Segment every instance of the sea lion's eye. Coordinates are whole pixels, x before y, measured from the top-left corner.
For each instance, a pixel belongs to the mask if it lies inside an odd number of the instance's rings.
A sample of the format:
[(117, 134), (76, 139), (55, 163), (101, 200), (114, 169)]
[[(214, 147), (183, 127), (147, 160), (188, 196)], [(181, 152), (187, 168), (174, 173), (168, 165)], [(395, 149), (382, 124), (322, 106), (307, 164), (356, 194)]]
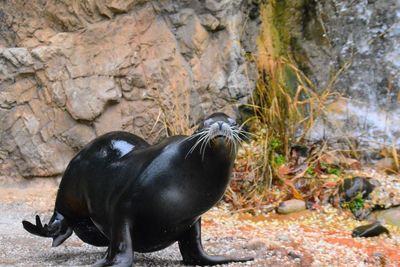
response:
[(236, 126), (237, 124), (235, 120), (231, 118), (228, 118), (228, 121), (231, 126)]
[(213, 119), (209, 118), (211, 119), (208, 119), (204, 121), (204, 125), (205, 127), (209, 127), (213, 122)]

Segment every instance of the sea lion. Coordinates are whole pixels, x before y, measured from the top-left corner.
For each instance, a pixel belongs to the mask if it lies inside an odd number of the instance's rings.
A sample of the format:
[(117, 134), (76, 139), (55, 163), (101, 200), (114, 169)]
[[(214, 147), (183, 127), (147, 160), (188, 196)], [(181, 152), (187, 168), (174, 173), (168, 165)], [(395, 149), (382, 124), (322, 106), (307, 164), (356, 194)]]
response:
[(105, 257), (95, 265), (100, 266), (132, 266), (134, 252), (153, 252), (164, 248), (178, 241), (184, 265), (212, 265), (252, 260), (252, 258), (239, 258), (207, 255), (201, 244), (201, 215), (215, 205), (222, 197), (228, 185), (236, 154), (241, 132), (235, 121), (222, 113), (215, 113), (201, 122), (196, 132), (190, 136), (172, 136), (155, 145), (150, 145), (140, 137), (126, 132), (113, 132), (100, 136), (84, 147), (70, 162), (64, 174), (58, 191), (53, 215), (48, 224), (43, 226), (38, 215), (35, 225), (27, 221), (22, 222), (25, 229), (32, 234), (53, 238), (53, 246), (57, 246), (64, 242), (73, 232), (84, 242), (97, 246), (108, 246)]

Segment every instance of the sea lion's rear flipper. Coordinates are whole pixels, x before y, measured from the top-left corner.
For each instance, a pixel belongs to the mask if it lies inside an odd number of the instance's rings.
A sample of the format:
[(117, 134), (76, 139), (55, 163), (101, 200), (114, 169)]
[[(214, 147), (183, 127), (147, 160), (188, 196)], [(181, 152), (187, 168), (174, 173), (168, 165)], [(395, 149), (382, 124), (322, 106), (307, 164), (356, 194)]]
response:
[(53, 238), (52, 246), (55, 247), (59, 245), (65, 241), (72, 233), (72, 228), (68, 224), (64, 216), (57, 212), (55, 212), (52, 217), (48, 225), (47, 224), (43, 225), (40, 218), (37, 214), (36, 217), (36, 225), (35, 225), (28, 221), (23, 220), (22, 222), (24, 229), (28, 231), (29, 233), (43, 237), (49, 237)]
[(69, 226), (64, 233), (61, 233), (56, 236), (53, 237), (52, 247), (56, 247), (63, 243), (65, 240), (71, 236), (73, 232), (71, 228)]
[(22, 222), (24, 229), (28, 231), (29, 233), (43, 237), (51, 237), (48, 232), (47, 229), (47, 225), (43, 226), (41, 222), (40, 218), (37, 214), (36, 216), (36, 225), (35, 225), (28, 221), (23, 220)]

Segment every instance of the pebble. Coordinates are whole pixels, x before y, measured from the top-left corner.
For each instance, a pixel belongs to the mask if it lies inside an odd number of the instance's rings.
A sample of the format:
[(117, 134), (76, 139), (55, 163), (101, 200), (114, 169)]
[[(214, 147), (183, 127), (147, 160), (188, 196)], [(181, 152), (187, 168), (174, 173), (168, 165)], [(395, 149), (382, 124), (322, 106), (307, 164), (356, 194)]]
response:
[[(275, 266), (382, 266), (374, 264), (382, 259), (387, 266), (400, 266), (400, 260), (396, 261), (390, 251), (396, 251), (400, 245), (400, 227), (388, 226), (393, 238), (389, 238), (384, 235), (367, 239), (354, 239), (350, 237), (351, 230), (361, 223), (331, 207), (325, 211), (312, 211), (306, 216), (290, 221), (288, 217), (274, 214), (266, 215), (263, 221), (240, 220), (237, 214), (232, 214), (222, 205), (218, 208), (214, 208), (203, 216), (204, 225), (202, 229), (203, 244), (205, 249), (212, 255), (227, 254), (238, 256), (255, 256), (255, 261), (222, 265), (228, 267), (250, 266), (254, 267)], [(44, 217), (52, 215), (50, 208), (54, 203), (55, 194), (49, 197), (41, 190), (28, 199), (29, 201), (19, 199), (5, 203), (0, 193), (0, 257), (0, 265), (17, 266), (78, 266), (92, 264), (104, 255), (105, 248), (98, 248), (84, 244), (74, 236), (61, 246), (56, 248), (50, 248), (51, 240), (29, 235), (22, 229), (20, 221), (24, 218), (33, 218), (37, 210), (27, 202), (39, 203), (43, 200)], [(181, 267), (181, 257), (177, 243), (156, 253), (135, 253), (136, 266), (168, 267), (173, 266)], [(368, 254), (369, 248), (379, 243), (374, 256)], [(24, 195), (28, 194), (31, 189), (24, 189)]]
[(259, 238), (255, 238), (250, 240), (249, 240), (245, 246), (243, 247), (250, 250), (259, 250), (267, 247), (267, 244), (265, 240)]
[(300, 255), (297, 253), (293, 251), (291, 251), (288, 253), (288, 257), (289, 256), (294, 259), (301, 259), (301, 255)]
[(288, 235), (284, 234), (279, 234), (281, 235), (278, 235), (276, 239), (280, 241), (287, 242), (291, 239), (290, 238)]

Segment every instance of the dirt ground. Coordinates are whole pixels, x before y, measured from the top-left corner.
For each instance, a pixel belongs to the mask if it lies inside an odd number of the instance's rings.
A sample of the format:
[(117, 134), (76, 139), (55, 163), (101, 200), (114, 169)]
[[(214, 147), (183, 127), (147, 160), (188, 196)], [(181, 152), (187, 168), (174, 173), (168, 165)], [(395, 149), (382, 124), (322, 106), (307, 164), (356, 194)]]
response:
[[(255, 260), (251, 262), (230, 264), (225, 266), (400, 266), (400, 228), (390, 227), (391, 237), (381, 236), (367, 239), (359, 238), (355, 239), (351, 238), (351, 230), (356, 226), (363, 224), (352, 219), (345, 213), (333, 209), (327, 208), (319, 212), (306, 211), (290, 215), (279, 215), (273, 214), (254, 216), (243, 214), (230, 214), (222, 205), (218, 208), (214, 208), (203, 217), (203, 236), (204, 246), (210, 254), (228, 254), (240, 256), (254, 256)], [(89, 266), (101, 258), (106, 248), (98, 248), (83, 243), (74, 235), (58, 248), (51, 248), (51, 240), (31, 235), (23, 229), (21, 223), (23, 219), (34, 221), (34, 216), (39, 213), (46, 223), (51, 215), (58, 184), (56, 179), (40, 179), (33, 182), (26, 181), (22, 182), (5, 181), (1, 180), (0, 195), (0, 266)], [(177, 245), (175, 244), (169, 248), (155, 253), (135, 254), (135, 266), (181, 266), (180, 262), (181, 258)]]

